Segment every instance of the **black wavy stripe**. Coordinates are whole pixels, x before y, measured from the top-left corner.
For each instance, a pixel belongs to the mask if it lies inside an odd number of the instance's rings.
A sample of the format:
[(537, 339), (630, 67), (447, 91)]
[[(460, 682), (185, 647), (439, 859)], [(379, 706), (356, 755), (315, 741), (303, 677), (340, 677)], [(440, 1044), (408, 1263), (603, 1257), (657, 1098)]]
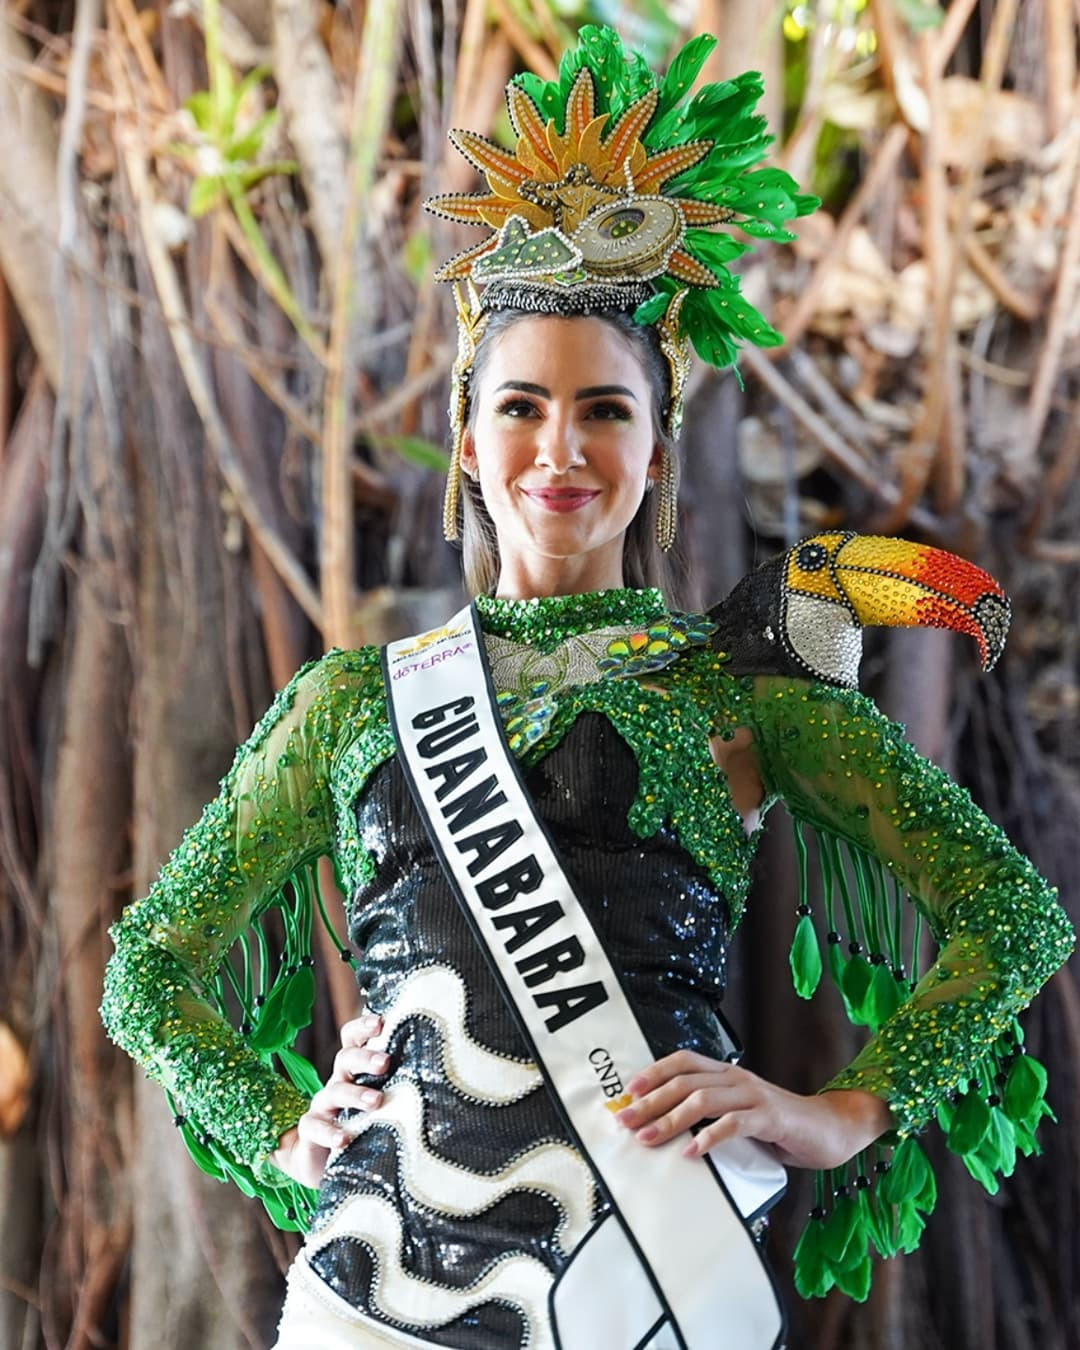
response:
[(412, 1273), (459, 1288), (472, 1282), (497, 1259), (511, 1251), (534, 1256), (556, 1273), (565, 1258), (556, 1246), (556, 1234), (563, 1212), (552, 1198), (532, 1190), (512, 1191), (478, 1215), (456, 1218), (421, 1205), (408, 1190), (396, 1127), (373, 1125), (334, 1161), (324, 1180), (319, 1208), (312, 1230), (314, 1236), (327, 1224), (336, 1208), (352, 1196), (371, 1193), (385, 1200), (403, 1217), (403, 1265)]
[(369, 1309), (376, 1268), (371, 1250), (359, 1239), (341, 1238), (328, 1245), (310, 1264), (339, 1295), (386, 1326), (398, 1328), (433, 1344), (460, 1350), (518, 1350), (525, 1345), (524, 1317), (515, 1308), (493, 1301), (481, 1305), (451, 1322), (436, 1328), (390, 1321)]
[(542, 1140), (567, 1141), (567, 1134), (561, 1117), (543, 1086), (507, 1104), (483, 1104), (462, 1095), (443, 1075), (443, 1034), (432, 1020), (418, 1014), (403, 1021), (387, 1045), (391, 1066), (386, 1075), (357, 1077), (361, 1083), (382, 1088), (390, 1078), (407, 1080), (416, 1086), (424, 1101), (424, 1138), (433, 1153), (472, 1172), (489, 1174), (502, 1171), (511, 1161)]
[[(605, 717), (598, 714), (581, 715), (562, 741), (529, 772), (525, 781), (581, 898), (624, 979), (650, 1045), (658, 1056), (682, 1046), (719, 1054), (722, 1044), (715, 1011), (723, 992), (728, 906), (667, 829), (643, 842), (625, 823), (638, 788), (635, 756)], [(470, 1037), (492, 1050), (524, 1061), (532, 1057), (433, 852), (396, 758), (377, 768), (355, 808), (360, 837), (376, 864), (376, 880), (351, 896), (351, 938), (361, 954), (357, 977), (375, 1011), (391, 1008), (411, 973), (427, 965), (446, 965), (458, 973), (470, 995), (465, 1020)], [(357, 1192), (382, 1195), (403, 1217), (406, 1268), (442, 1284), (467, 1284), (506, 1251), (526, 1251), (557, 1272), (566, 1260), (552, 1246), (559, 1215), (554, 1203), (534, 1193), (514, 1193), (473, 1220), (434, 1215), (407, 1196), (399, 1175), (396, 1134), (389, 1129), (369, 1128), (337, 1159), (324, 1183), (316, 1231), (339, 1201)], [(442, 1076), (440, 1032), (425, 1018), (410, 1018), (392, 1038), (391, 1073), (416, 1083), (425, 1101), (425, 1135), (431, 1151), (474, 1172), (496, 1172), (531, 1145), (545, 1138), (570, 1142), (560, 1115), (545, 1087), (505, 1107), (466, 1101)], [(332, 1243), (317, 1259), (316, 1270), (354, 1306), (367, 1308), (371, 1258), (356, 1258), (357, 1243)], [(520, 1345), (520, 1320), (512, 1338), (493, 1321), (473, 1339), (436, 1339), (429, 1330), (416, 1333), (434, 1343), (489, 1350)]]

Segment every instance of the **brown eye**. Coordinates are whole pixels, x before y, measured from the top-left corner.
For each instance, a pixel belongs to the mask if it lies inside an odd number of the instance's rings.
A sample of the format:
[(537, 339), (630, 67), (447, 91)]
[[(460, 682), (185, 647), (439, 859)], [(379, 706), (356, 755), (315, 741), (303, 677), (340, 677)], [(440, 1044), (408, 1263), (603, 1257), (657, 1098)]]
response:
[(603, 402), (590, 406), (587, 416), (601, 420), (614, 420), (629, 421), (632, 417), (632, 411), (623, 404), (612, 402)]
[(513, 417), (527, 417), (536, 412), (535, 406), (530, 401), (520, 398), (512, 398), (496, 406), (497, 414)]

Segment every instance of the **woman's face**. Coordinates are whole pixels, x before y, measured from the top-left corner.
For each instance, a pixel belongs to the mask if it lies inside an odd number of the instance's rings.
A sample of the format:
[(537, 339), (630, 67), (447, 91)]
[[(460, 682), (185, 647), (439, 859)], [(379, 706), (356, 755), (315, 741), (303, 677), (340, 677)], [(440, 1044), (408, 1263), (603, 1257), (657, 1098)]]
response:
[(590, 590), (622, 585), (623, 536), (642, 499), (647, 480), (658, 476), (662, 454), (654, 441), (651, 388), (637, 353), (615, 329), (598, 318), (536, 316), (514, 322), (494, 342), (477, 385), (475, 418), (463, 444), (462, 469), (478, 480), (498, 537), (501, 563), (499, 594), (552, 594), (570, 590)]

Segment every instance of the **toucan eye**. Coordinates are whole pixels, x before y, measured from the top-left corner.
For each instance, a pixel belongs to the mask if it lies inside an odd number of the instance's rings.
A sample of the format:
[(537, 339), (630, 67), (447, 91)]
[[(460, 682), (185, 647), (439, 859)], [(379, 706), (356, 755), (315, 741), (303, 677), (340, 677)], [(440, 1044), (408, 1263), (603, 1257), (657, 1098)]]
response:
[(809, 543), (800, 547), (796, 556), (797, 563), (804, 570), (809, 572), (820, 570), (825, 567), (828, 561), (828, 552), (823, 545), (815, 543)]

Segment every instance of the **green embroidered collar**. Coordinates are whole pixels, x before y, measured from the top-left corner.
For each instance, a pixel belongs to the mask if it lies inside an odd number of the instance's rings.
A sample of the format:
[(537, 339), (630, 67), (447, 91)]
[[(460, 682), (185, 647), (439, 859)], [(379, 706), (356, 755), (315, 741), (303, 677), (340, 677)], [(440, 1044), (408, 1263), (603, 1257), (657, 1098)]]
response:
[(664, 599), (658, 588), (641, 589), (619, 589), (524, 599), (504, 599), (478, 595), (476, 605), (484, 632), (551, 652), (570, 637), (601, 628), (646, 625), (658, 616), (668, 614)]

